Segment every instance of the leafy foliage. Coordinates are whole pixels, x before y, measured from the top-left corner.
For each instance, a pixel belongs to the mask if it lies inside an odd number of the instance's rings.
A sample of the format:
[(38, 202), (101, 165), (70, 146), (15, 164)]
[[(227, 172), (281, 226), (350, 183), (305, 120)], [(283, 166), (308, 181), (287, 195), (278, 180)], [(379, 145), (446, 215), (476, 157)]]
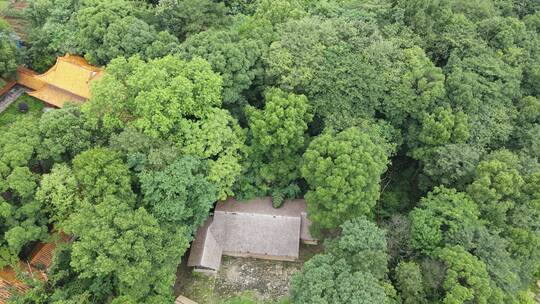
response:
[(479, 212), (475, 203), (464, 193), (451, 189), (437, 187), (420, 201), (420, 206), (410, 213), (411, 223), (411, 243), (417, 249), (429, 253), (431, 252), (442, 244), (451, 243), (453, 239), (463, 231), (478, 224)]
[[(93, 283), (90, 287), (89, 291), (103, 299), (107, 297), (108, 292), (138, 301), (152, 302), (169, 300), (171, 296), (168, 286), (174, 281), (175, 258), (179, 258), (181, 254), (187, 247), (187, 240), (182, 238), (182, 232), (175, 235), (167, 235), (159, 227), (158, 221), (143, 209), (133, 210), (125, 203), (112, 196), (107, 196), (97, 205), (85, 205), (66, 223), (66, 232), (77, 237), (72, 246), (71, 259), (70, 264), (80, 280), (90, 279)], [(153, 253), (160, 251), (159, 256)]]
[[(250, 174), (245, 176), (240, 182), (245, 196), (270, 194), (284, 197), (292, 191), (293, 195), (299, 192), (297, 181), (300, 177), (301, 153), (305, 150), (306, 132), (313, 116), (308, 105), (308, 101), (305, 96), (286, 93), (278, 89), (271, 89), (265, 93), (265, 108), (261, 110), (250, 107), (245, 108), (250, 131), (248, 139), (250, 143), (248, 151), (247, 169)], [(279, 200), (274, 200), (275, 204), (280, 205)], [(254, 190), (245, 190), (253, 186)]]
[(213, 70), (219, 73), (223, 79), (223, 90), (222, 95), (224, 105), (234, 108), (234, 106), (245, 106), (244, 92), (251, 87), (256, 77), (260, 77), (262, 73), (262, 69), (259, 62), (265, 47), (264, 42), (248, 37), (243, 37), (238, 30), (208, 30), (195, 35), (191, 36), (182, 43), (181, 48), (183, 57), (190, 59), (198, 56), (207, 60), (211, 65)]
[(438, 250), (436, 254), (438, 257), (447, 267), (445, 279), (443, 283), (443, 287), (446, 292), (442, 303), (461, 303), (469, 301), (476, 303), (487, 303), (490, 298), (492, 290), (491, 290), (489, 277), (484, 264), (472, 255), (459, 246), (449, 247)]
[[(0, 267), (26, 257), (34, 242), (44, 239), (53, 226), (73, 234), (74, 242), (60, 246), (47, 280), (16, 301), (23, 303), (171, 303), (175, 270), (197, 227), (206, 219), (215, 200), (271, 195), (276, 208), (287, 198), (306, 198), (313, 226), (326, 250), (312, 258), (292, 281), (292, 303), (532, 303), (531, 286), (540, 276), (540, 85), (540, 7), (535, 0), (345, 0), (341, 1), (267, 0), (161, 0), (134, 1), (128, 0), (29, 0), (24, 15), (29, 27), (22, 48), (17, 49), (8, 25), (0, 21), (0, 49), (0, 75), (10, 77), (19, 61), (40, 72), (48, 70), (58, 56), (68, 53), (82, 55), (95, 65), (106, 65), (105, 77), (92, 85), (92, 98), (81, 107), (70, 106), (41, 115), (42, 103), (24, 96), (0, 115)], [(16, 110), (22, 101), (30, 106), (26, 114)]]
[(362, 132), (356, 128), (350, 128), (335, 135), (328, 133), (323, 134), (313, 140), (304, 154), (304, 162), (301, 171), (310, 188), (305, 197), (307, 201), (311, 219), (323, 228), (334, 228), (348, 219), (363, 215), (371, 215), (378, 196), (380, 187), (379, 183), (381, 174), (385, 171), (387, 160), (387, 155), (381, 146), (375, 144), (368, 134)]
[(292, 299), (294, 303), (391, 303), (391, 291), (387, 288), (383, 279), (387, 270), (386, 265), (387, 257), (385, 235), (376, 225), (363, 218), (356, 218), (341, 225), (343, 232), (341, 236), (327, 243), (327, 252), (315, 256), (306, 263), (303, 270), (292, 279)]
[(2, 38), (0, 44), (0, 76), (11, 76), (16, 70), (18, 62), (18, 53), (14, 39), (13, 35), (14, 35), (10, 28), (8, 23), (4, 20), (0, 20), (0, 37)]
[(56, 161), (68, 160), (83, 151), (89, 148), (93, 139), (91, 131), (84, 125), (85, 121), (78, 107), (71, 105), (67, 105), (63, 108), (55, 111), (50, 111), (46, 113), (41, 117), (39, 126), (41, 135), (43, 140), (38, 153), (42, 159), (46, 159), (50, 158)]
[(423, 280), (421, 272), (419, 265), (413, 262), (401, 262), (396, 268), (396, 276), (397, 286), (401, 293), (403, 300), (404, 304), (422, 303), (426, 303), (426, 297), (424, 287)]
[(145, 205), (161, 224), (166, 223), (176, 226), (187, 227), (189, 232), (194, 232), (208, 216), (209, 210), (216, 198), (217, 194), (216, 188), (212, 183), (208, 181), (205, 172), (207, 170), (204, 161), (191, 157), (185, 157), (177, 160), (162, 171), (141, 173), (141, 190), (144, 196), (143, 201)]
[(384, 289), (370, 273), (357, 272), (353, 272), (343, 260), (332, 262), (331, 256), (323, 255), (318, 255), (305, 264), (302, 274), (293, 280), (293, 286), (292, 299), (294, 303), (389, 303)]

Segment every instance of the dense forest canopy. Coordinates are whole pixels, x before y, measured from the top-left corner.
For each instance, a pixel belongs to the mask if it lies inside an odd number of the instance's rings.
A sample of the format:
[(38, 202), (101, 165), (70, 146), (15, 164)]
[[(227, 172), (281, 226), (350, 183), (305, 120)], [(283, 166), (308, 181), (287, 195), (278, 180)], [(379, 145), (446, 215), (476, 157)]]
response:
[(0, 76), (12, 77), (19, 63), (44, 72), (64, 53), (83, 55), (91, 64), (104, 66), (106, 75), (92, 86), (92, 97), (82, 106), (71, 105), (35, 116), (28, 116), (0, 126), (0, 266), (14, 264), (37, 241), (46, 239), (53, 228), (71, 234), (73, 241), (59, 247), (47, 282), (32, 281), (33, 290), (14, 299), (15, 303), (172, 303), (176, 270), (198, 227), (209, 215), (215, 202), (231, 196), (243, 199), (271, 195), (276, 209), (286, 198), (306, 198), (314, 232), (324, 241), (325, 251), (313, 257), (292, 280), (291, 303), (478, 303), (534, 304), (533, 284), (540, 276), (540, 2), (532, 0), (196, 0), (29, 0), (24, 16), (29, 26), (24, 48), (18, 48), (8, 23), (0, 20)]

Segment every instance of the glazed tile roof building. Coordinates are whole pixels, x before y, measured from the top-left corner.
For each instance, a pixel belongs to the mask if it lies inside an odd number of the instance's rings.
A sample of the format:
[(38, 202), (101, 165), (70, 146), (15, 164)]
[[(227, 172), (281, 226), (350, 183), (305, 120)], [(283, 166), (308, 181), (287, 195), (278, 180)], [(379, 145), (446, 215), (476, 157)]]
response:
[(90, 65), (84, 58), (68, 54), (63, 57), (58, 57), (55, 65), (45, 73), (40, 75), (33, 71), (23, 67), (18, 68), (18, 83), (32, 90), (28, 94), (52, 106), (60, 108), (68, 101), (76, 103), (82, 103), (91, 97), (90, 84), (94, 81), (100, 79), (104, 74), (103, 69)]

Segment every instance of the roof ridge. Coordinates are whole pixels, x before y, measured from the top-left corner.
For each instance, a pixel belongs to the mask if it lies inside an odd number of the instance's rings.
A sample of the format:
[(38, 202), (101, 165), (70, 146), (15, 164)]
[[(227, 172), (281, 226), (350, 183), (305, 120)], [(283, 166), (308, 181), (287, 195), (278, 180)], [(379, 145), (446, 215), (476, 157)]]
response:
[(223, 213), (231, 214), (254, 215), (271, 217), (290, 218), (301, 218), (301, 213), (297, 214), (299, 215), (281, 214), (273, 214), (253, 212), (237, 211), (231, 211), (215, 210), (214, 213), (220, 212)]

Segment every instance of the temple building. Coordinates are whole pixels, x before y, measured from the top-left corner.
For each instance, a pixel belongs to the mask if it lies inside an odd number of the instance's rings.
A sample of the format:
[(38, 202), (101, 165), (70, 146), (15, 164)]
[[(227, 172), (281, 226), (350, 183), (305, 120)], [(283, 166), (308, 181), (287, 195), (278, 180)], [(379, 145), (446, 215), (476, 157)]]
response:
[(91, 65), (82, 57), (67, 54), (62, 57), (58, 57), (55, 65), (48, 71), (43, 74), (38, 74), (33, 71), (23, 67), (18, 68), (18, 84), (30, 89), (29, 95), (41, 100), (52, 107), (62, 108), (65, 102), (82, 103), (91, 97), (90, 84), (94, 81), (100, 79), (104, 73), (103, 69)]

